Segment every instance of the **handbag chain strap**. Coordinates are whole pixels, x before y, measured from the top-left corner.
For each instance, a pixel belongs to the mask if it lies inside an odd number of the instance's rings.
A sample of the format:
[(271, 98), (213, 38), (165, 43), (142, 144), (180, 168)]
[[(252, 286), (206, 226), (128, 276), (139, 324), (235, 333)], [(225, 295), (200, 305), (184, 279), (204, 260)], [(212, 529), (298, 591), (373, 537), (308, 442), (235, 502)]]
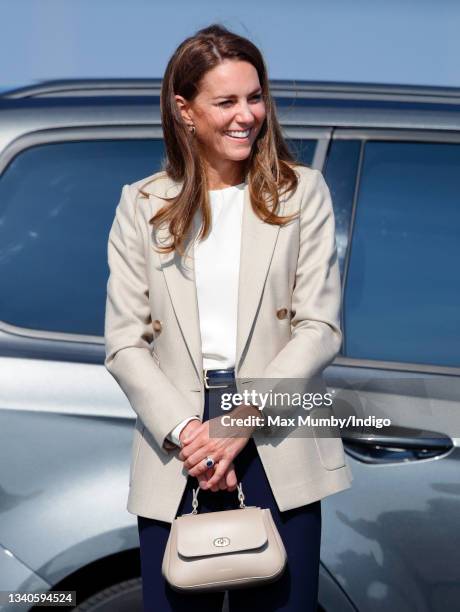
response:
[[(200, 490), (200, 486), (195, 489), (192, 489), (193, 494), (192, 505), (193, 509), (191, 514), (198, 514), (198, 494)], [(242, 483), (238, 483), (237, 486), (238, 494), (238, 498), (240, 502), (239, 507), (242, 509), (246, 508), (244, 501), (245, 500), (245, 496), (242, 489)]]

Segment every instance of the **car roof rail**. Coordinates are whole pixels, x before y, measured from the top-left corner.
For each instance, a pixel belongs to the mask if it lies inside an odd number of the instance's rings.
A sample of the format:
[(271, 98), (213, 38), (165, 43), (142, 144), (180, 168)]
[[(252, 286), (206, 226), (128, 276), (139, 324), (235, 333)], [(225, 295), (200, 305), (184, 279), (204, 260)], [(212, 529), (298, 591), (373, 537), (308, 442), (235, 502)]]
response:
[(61, 80), (49, 80), (26, 86), (5, 91), (0, 94), (0, 98), (15, 99), (53, 97), (69, 97), (120, 96), (159, 95), (161, 86), (161, 79), (63, 79)]
[[(431, 102), (460, 104), (460, 87), (450, 87), (372, 83), (320, 81), (310, 81), (291, 79), (270, 79), (270, 88), (275, 97), (302, 98), (327, 98), (338, 99), (394, 101), (409, 102)], [(113, 96), (160, 96), (162, 78), (143, 79), (119, 78), (96, 78), (94, 79), (72, 79), (50, 80), (6, 91), (0, 93), (0, 99), (16, 99), (54, 97), (90, 97)]]

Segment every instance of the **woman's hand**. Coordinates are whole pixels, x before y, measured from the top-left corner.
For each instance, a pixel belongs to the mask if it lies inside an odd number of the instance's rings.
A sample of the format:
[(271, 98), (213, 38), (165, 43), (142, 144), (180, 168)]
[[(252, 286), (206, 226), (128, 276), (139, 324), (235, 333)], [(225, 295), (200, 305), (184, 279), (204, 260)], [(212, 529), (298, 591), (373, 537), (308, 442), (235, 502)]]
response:
[(210, 422), (216, 419), (217, 427), (220, 425), (220, 418), (216, 418), (193, 427), (193, 431), (185, 433), (181, 441), (184, 445), (179, 455), (190, 475), (198, 477), (206, 472), (207, 468), (203, 460), (208, 456), (211, 456), (215, 462), (214, 473), (209, 480), (201, 482), (202, 488), (211, 488), (217, 484), (227, 471), (234, 459), (246, 445), (252, 433), (252, 428), (239, 428), (237, 431), (238, 437), (216, 437), (210, 438), (209, 433)]
[[(234, 491), (237, 487), (237, 479), (233, 463), (231, 463), (226, 471), (222, 476), (219, 481), (212, 485), (211, 486), (210, 491), (216, 492), (219, 490), (223, 490)], [(200, 428), (201, 422), (197, 420), (192, 420), (182, 429), (179, 438), (182, 444), (183, 444), (188, 435), (193, 440), (192, 434), (196, 428)], [(208, 486), (208, 482), (213, 476), (215, 471), (214, 467), (205, 471), (197, 476), (199, 486), (203, 489), (209, 488)]]

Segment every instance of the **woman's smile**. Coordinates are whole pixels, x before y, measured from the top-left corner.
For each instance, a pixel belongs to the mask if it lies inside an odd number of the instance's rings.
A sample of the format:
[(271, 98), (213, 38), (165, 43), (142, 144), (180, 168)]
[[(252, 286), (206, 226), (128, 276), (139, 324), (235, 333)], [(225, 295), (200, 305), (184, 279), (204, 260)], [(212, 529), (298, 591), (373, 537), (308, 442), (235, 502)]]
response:
[(225, 132), (225, 135), (229, 138), (235, 141), (240, 141), (245, 143), (249, 142), (250, 129), (246, 129), (248, 130), (230, 130)]

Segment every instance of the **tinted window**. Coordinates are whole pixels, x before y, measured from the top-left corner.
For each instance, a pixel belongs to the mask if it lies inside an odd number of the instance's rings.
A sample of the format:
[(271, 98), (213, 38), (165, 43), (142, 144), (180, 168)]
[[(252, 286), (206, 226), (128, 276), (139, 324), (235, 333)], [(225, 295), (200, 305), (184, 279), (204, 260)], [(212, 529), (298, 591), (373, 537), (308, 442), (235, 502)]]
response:
[(308, 139), (286, 139), (289, 149), (296, 160), (305, 164), (309, 166), (312, 164), (317, 142), (316, 140)]
[(458, 173), (460, 165), (460, 145), (452, 144), (371, 142), (366, 145), (353, 236), (344, 307), (345, 327), (345, 354), (352, 357), (453, 366), (460, 366), (460, 284), (458, 280), (460, 264), (460, 203)]
[(108, 277), (107, 254), (107, 238), (123, 185), (141, 179), (160, 169), (163, 150), (163, 140), (127, 140), (123, 141), (96, 141), (57, 143), (34, 147), (18, 155), (7, 168), (0, 180), (0, 319), (18, 326), (40, 330), (81, 334), (103, 335), (106, 286)]

